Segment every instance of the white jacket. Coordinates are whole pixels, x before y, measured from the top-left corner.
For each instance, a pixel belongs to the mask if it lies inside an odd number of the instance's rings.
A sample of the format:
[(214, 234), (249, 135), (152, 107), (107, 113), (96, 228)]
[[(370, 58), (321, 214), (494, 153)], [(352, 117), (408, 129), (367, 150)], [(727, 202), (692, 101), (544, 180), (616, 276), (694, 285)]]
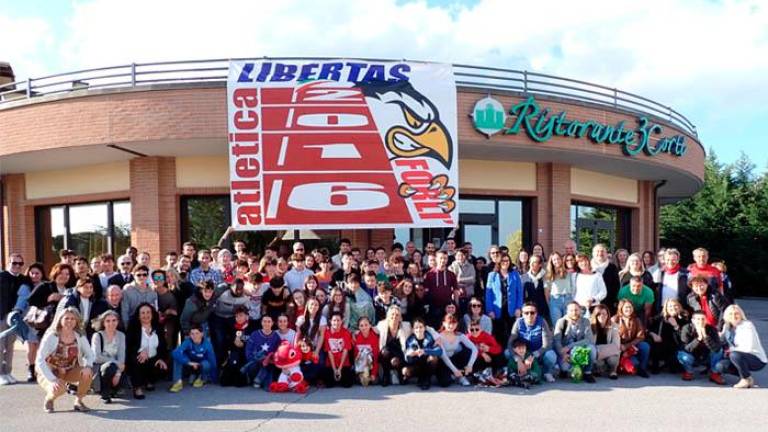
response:
[(577, 273), (575, 277), (575, 289), (574, 300), (583, 306), (589, 304), (589, 300), (592, 299), (599, 303), (607, 296), (607, 290), (602, 275), (597, 272), (591, 274)]
[[(56, 350), (59, 340), (58, 335), (54, 332), (47, 332), (43, 337), (38, 350), (35, 361), (35, 365), (38, 373), (42, 373), (45, 378), (50, 382), (54, 382), (58, 379), (48, 365), (47, 360)], [(95, 359), (95, 355), (86, 337), (78, 334), (76, 339), (79, 351), (78, 360), (80, 366), (92, 368)]]

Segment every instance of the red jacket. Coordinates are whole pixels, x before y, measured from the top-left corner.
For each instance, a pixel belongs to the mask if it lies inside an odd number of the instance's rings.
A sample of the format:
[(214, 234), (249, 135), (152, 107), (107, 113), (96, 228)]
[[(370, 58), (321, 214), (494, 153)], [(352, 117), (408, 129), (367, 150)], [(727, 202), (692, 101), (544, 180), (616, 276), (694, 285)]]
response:
[(489, 346), (489, 351), (487, 352), (491, 355), (496, 355), (501, 354), (502, 348), (491, 334), (482, 331), (475, 337), (471, 336), (471, 334), (467, 333), (468, 338), (479, 348), (479, 344), (485, 344)]
[(689, 265), (687, 269), (688, 273), (688, 279), (698, 276), (703, 276), (709, 281), (709, 285), (713, 288), (717, 287), (720, 294), (723, 295), (723, 283), (722, 274), (720, 270), (710, 264), (708, 264), (702, 268), (700, 268), (694, 263)]
[(356, 332), (353, 343), (355, 347), (354, 352), (355, 358), (357, 358), (360, 347), (366, 347), (370, 348), (373, 356), (372, 370), (371, 375), (376, 378), (378, 370), (379, 342), (379, 338), (375, 331), (371, 329), (367, 338), (363, 337), (361, 332)]

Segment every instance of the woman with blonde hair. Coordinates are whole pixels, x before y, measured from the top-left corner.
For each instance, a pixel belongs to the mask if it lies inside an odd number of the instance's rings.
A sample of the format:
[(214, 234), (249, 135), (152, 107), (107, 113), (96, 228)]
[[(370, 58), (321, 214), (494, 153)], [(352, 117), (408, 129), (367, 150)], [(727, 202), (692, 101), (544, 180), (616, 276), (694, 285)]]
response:
[(402, 377), (401, 372), (405, 362), (406, 339), (412, 334), (412, 329), (409, 322), (403, 321), (400, 307), (396, 306), (391, 306), (387, 311), (386, 318), (378, 322), (376, 326), (377, 333), (379, 334), (379, 363), (382, 374), (382, 386), (387, 386), (390, 384), (400, 384)]
[(599, 304), (593, 309), (590, 320), (592, 331), (592, 343), (597, 348), (596, 367), (598, 372), (608, 369), (609, 378), (613, 380), (619, 378), (617, 373), (621, 351), (621, 344), (618, 327), (611, 321), (610, 312), (605, 305)]
[(679, 370), (679, 364), (676, 359), (676, 353), (679, 351), (682, 344), (681, 337), (681, 333), (684, 326), (690, 323), (690, 319), (688, 313), (683, 307), (679, 300), (674, 298), (669, 298), (664, 304), (661, 314), (650, 320), (647, 330), (647, 340), (651, 346), (651, 371), (656, 374), (660, 369), (660, 364), (663, 360), (665, 366), (669, 368), (671, 373), (677, 373)]
[(755, 387), (755, 382), (750, 372), (762, 370), (768, 363), (768, 358), (753, 323), (748, 320), (744, 312), (740, 306), (733, 304), (726, 308), (723, 315), (724, 325), (722, 334), (730, 349), (728, 360), (730, 365), (734, 367), (740, 377), (740, 381), (733, 388), (748, 388)]
[(641, 255), (637, 253), (632, 253), (626, 260), (625, 264), (619, 274), (620, 282), (620, 286), (623, 287), (629, 284), (631, 278), (635, 276), (642, 277), (643, 285), (652, 289), (655, 284), (652, 276), (645, 268)]
[(92, 368), (95, 356), (84, 333), (82, 320), (79, 311), (73, 307), (67, 307), (55, 316), (51, 325), (42, 338), (36, 357), (37, 381), (46, 393), (44, 404), (44, 410), (49, 413), (54, 412), (54, 400), (66, 393), (68, 384), (77, 384), (77, 392), (74, 410), (84, 412), (90, 409), (82, 402), (89, 389), (93, 378)]
[(545, 289), (549, 292), (549, 308), (550, 318), (553, 325), (566, 313), (567, 304), (573, 300), (575, 290), (574, 277), (567, 271), (562, 255), (554, 250), (550, 255), (547, 261), (545, 280)]

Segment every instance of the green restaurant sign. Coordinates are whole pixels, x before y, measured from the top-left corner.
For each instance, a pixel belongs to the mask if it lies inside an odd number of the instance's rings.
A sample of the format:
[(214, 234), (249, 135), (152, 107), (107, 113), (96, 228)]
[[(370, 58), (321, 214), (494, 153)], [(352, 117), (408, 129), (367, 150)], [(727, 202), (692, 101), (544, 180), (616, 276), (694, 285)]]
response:
[(661, 125), (651, 122), (647, 117), (641, 116), (637, 118), (637, 127), (628, 129), (625, 120), (612, 125), (592, 120), (580, 120), (568, 118), (565, 110), (555, 114), (548, 108), (542, 108), (532, 96), (511, 107), (508, 112), (513, 120), (507, 128), (507, 115), (503, 106), (498, 100), (489, 96), (477, 101), (471, 114), (475, 128), (489, 138), (498, 133), (518, 135), (522, 128), (530, 138), (537, 142), (546, 142), (555, 136), (575, 138), (587, 138), (597, 144), (620, 145), (625, 155), (634, 156), (642, 152), (650, 156), (666, 153), (679, 157), (684, 155), (687, 149), (684, 135), (661, 137), (653, 144), (650, 138), (654, 135), (660, 135), (663, 130)]

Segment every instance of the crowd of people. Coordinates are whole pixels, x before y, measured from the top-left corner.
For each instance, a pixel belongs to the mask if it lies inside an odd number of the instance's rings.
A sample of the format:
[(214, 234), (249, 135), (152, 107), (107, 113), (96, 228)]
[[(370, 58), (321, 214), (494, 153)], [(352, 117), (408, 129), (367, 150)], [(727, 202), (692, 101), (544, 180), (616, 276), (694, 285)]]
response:
[(724, 385), (727, 372), (739, 376), (734, 388), (754, 387), (753, 372), (765, 367), (768, 360), (754, 326), (736, 303), (724, 263), (710, 263), (706, 249), (695, 249), (691, 266), (681, 267), (679, 251), (672, 248), (633, 254), (620, 248), (611, 254), (603, 244), (595, 244), (591, 255), (578, 253), (573, 240), (547, 254), (540, 243), (511, 256), (507, 247), (492, 245), (485, 256), (474, 256), (471, 242), (459, 246), (451, 237), (439, 246), (429, 242), (422, 252), (413, 242), (360, 250), (342, 238), (335, 256), (326, 249), (305, 250), (303, 242), (294, 243), (289, 257), (270, 245), (260, 255), (249, 252), (243, 242), (234, 241), (234, 252), (225, 248), (199, 249), (193, 242), (184, 242), (181, 253), (168, 252), (161, 267), (153, 268), (150, 255), (131, 247), (118, 258), (106, 254), (89, 259), (64, 249), (49, 272), (39, 263), (26, 264), (19, 253), (10, 254), (7, 269), (0, 274), (0, 386), (17, 383), (12, 371), (15, 338), (27, 343), (27, 382), (37, 382), (45, 391), (44, 410), (52, 413), (55, 399), (69, 392), (75, 396), (75, 410), (88, 411), (83, 399), (92, 388), (106, 404), (125, 392), (143, 400), (162, 380), (170, 379), (169, 391), (180, 392), (187, 385), (251, 386), (274, 392), (304, 392), (313, 387), (417, 384), (422, 390), (434, 385), (529, 386), (561, 379), (594, 383), (597, 376), (614, 380), (625, 374), (644, 377), (666, 370), (689, 382), (700, 368), (714, 384)]

